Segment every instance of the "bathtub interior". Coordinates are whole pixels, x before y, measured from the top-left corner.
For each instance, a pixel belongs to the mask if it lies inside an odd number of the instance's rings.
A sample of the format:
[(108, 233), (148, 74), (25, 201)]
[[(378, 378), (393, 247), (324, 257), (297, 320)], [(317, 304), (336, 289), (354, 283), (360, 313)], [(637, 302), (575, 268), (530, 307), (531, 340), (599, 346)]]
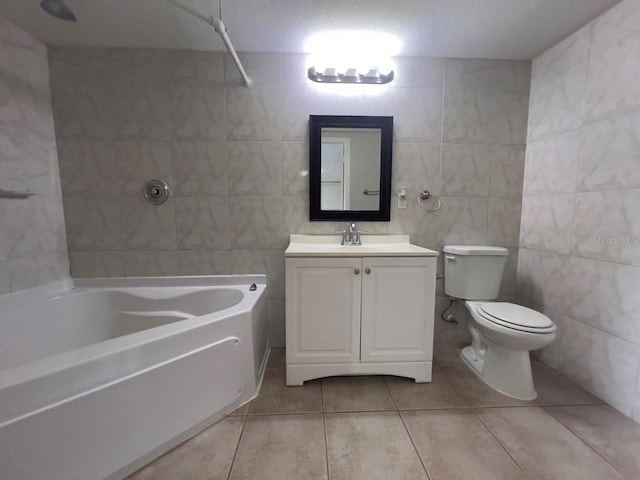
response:
[(131, 293), (114, 291), (106, 292), (111, 298), (111, 314), (108, 338), (113, 338), (191, 318), (198, 317), (224, 310), (240, 303), (243, 297), (242, 293), (236, 289), (226, 289), (218, 288), (198, 291), (175, 296), (159, 297), (156, 289)]
[(124, 290), (111, 290), (81, 289), (0, 311), (0, 363), (0, 370), (6, 369), (64, 352), (165, 325), (226, 310), (242, 301), (243, 293), (236, 288), (159, 288), (140, 287)]

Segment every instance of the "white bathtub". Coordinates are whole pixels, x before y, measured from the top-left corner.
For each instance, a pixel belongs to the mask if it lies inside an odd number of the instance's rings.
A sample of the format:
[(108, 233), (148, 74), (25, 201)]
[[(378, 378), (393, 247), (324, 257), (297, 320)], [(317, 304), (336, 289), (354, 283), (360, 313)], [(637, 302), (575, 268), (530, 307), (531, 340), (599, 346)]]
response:
[(256, 395), (269, 351), (266, 320), (265, 276), (174, 277), (76, 280), (73, 285), (56, 285), (0, 297), (0, 478), (4, 480), (122, 478), (211, 424)]

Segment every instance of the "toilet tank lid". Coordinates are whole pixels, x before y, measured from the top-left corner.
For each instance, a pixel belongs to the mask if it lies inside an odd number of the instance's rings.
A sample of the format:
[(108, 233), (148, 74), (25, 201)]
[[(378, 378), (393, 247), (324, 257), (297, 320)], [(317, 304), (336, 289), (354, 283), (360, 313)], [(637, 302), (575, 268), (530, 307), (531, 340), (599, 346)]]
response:
[(503, 247), (487, 246), (473, 246), (451, 245), (446, 245), (443, 250), (446, 253), (471, 256), (481, 256), (479, 255), (488, 256), (508, 256), (509, 253), (507, 249)]

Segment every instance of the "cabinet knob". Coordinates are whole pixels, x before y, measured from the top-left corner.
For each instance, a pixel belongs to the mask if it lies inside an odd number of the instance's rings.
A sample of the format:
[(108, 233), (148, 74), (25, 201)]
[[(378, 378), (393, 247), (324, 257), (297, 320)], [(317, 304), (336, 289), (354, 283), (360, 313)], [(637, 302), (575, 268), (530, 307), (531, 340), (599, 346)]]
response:
[(365, 271), (366, 274), (370, 274), (371, 273), (371, 269), (370, 268), (366, 268)]
[(355, 269), (354, 272), (356, 275), (359, 275), (360, 271), (359, 269)]

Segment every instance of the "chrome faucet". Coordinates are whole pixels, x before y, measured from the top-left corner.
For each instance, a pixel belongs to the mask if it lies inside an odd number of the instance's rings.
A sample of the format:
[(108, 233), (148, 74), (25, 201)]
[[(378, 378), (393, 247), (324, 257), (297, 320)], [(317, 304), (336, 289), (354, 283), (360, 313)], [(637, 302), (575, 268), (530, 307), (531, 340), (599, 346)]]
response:
[(357, 228), (356, 222), (351, 222), (348, 229), (338, 233), (342, 233), (342, 238), (341, 245), (349, 244), (350, 245), (362, 245), (360, 236), (361, 232)]

